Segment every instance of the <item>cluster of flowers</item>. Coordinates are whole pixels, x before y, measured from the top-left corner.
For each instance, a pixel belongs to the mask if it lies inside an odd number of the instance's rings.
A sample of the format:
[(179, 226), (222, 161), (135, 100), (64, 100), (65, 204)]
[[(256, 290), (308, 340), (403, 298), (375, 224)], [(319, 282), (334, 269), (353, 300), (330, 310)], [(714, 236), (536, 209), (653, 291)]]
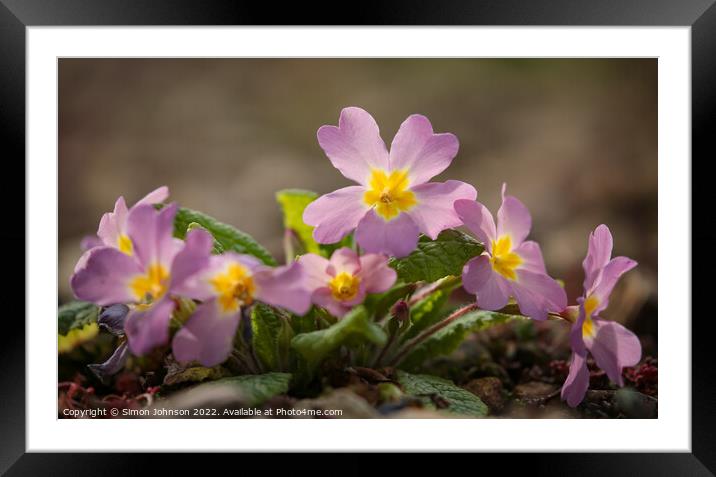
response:
[(388, 266), (388, 257), (403, 257), (415, 250), (420, 233), (434, 239), (445, 229), (465, 225), (485, 246), (485, 253), (468, 261), (462, 273), (463, 287), (475, 296), (480, 309), (501, 310), (513, 297), (523, 315), (535, 320), (546, 320), (550, 314), (571, 322), (572, 361), (561, 395), (572, 407), (581, 403), (589, 384), (588, 353), (613, 381), (623, 386), (621, 369), (639, 362), (642, 351), (637, 337), (618, 323), (600, 318), (618, 278), (637, 264), (626, 257), (611, 258), (612, 236), (606, 225), (600, 225), (590, 236), (584, 265), (584, 294), (570, 307), (563, 287), (548, 275), (538, 243), (526, 240), (531, 228), (531, 215), (523, 203), (502, 189), (502, 203), (495, 220), (489, 210), (477, 200), (476, 188), (461, 181), (427, 182), (447, 168), (458, 151), (458, 139), (451, 133), (435, 134), (427, 117), (413, 114), (403, 122), (388, 151), (371, 114), (354, 106), (341, 111), (338, 126), (322, 126), (317, 133), (319, 143), (332, 163), (345, 177), (359, 184), (328, 193), (308, 205), (303, 216), (305, 223), (315, 227), (313, 234), (317, 243), (333, 244), (353, 232), (361, 254), (349, 248), (340, 248), (328, 259), (308, 253), (286, 266), (269, 268), (252, 256), (229, 252), (212, 256), (212, 235), (200, 228), (189, 231), (184, 241), (172, 237), (176, 204), (154, 207), (168, 198), (167, 187), (158, 188), (129, 209), (121, 196), (112, 211), (102, 217), (96, 238), (89, 241), (70, 281), (76, 297), (104, 306), (130, 304), (129, 313), (121, 319), (131, 353), (141, 355), (169, 342), (169, 322), (181, 296), (201, 302), (170, 343), (176, 359), (183, 362), (196, 361), (206, 366), (218, 365), (229, 356), (242, 309), (257, 300), (303, 315), (315, 304), (340, 318), (369, 294), (387, 291), (396, 282), (396, 272)]

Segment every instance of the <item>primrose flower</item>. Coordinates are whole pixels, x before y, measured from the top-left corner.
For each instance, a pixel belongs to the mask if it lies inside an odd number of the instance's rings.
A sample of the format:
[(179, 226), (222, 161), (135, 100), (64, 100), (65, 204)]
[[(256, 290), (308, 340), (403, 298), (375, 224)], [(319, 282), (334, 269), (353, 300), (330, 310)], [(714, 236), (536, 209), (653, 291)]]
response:
[(458, 199), (475, 199), (477, 193), (471, 185), (453, 180), (442, 183), (428, 183), (427, 181), (447, 168), (456, 154), (459, 146), (457, 138), (451, 133), (434, 134), (430, 121), (422, 115), (412, 114), (401, 125), (388, 151), (380, 135), (378, 126), (370, 114), (356, 106), (341, 110), (338, 126), (325, 125), (319, 129), (317, 135), (319, 143), (333, 165), (346, 177), (360, 185), (346, 187), (320, 197), (305, 209), (303, 217), (305, 223), (314, 227), (313, 238), (320, 243), (335, 243), (355, 229), (356, 242), (367, 252), (382, 253), (399, 257), (407, 255), (415, 249), (420, 231), (434, 239), (442, 230), (462, 225), (451, 204)]
[(481, 203), (470, 200), (459, 200), (454, 203), (455, 210), (464, 223), (485, 245), (485, 253), (468, 261), (463, 270), (462, 278), (465, 290), (477, 296), (477, 303), (482, 309), (497, 310), (507, 305), (511, 295), (515, 298), (522, 314), (538, 320), (546, 320), (549, 312), (560, 312), (567, 306), (566, 292), (554, 279), (548, 276), (539, 245), (533, 241), (525, 241), (531, 227), (531, 217), (526, 207), (515, 197), (506, 195), (506, 183), (502, 189), (502, 204), (497, 214), (497, 227), (489, 210)]
[(187, 279), (206, 264), (213, 241), (207, 232), (198, 229), (188, 232), (185, 242), (172, 237), (173, 223), (177, 208), (176, 204), (171, 204), (158, 211), (150, 204), (140, 204), (133, 207), (127, 214), (125, 228), (127, 240), (132, 246), (123, 250), (118, 247), (102, 245), (86, 251), (71, 279), (71, 287), (77, 298), (105, 306), (117, 304), (133, 304), (134, 306), (127, 316), (124, 325), (130, 349), (134, 355), (145, 355), (155, 347), (167, 343), (169, 335), (168, 324), (175, 305), (170, 295)]
[[(282, 307), (303, 316), (310, 307), (310, 293), (306, 287), (306, 280), (302, 265), (296, 262), (284, 267), (272, 268), (264, 265), (253, 256), (227, 252), (220, 255), (212, 255), (203, 269), (186, 281), (176, 291), (180, 295), (202, 301), (187, 322), (173, 337), (172, 347), (175, 358), (181, 362), (197, 361), (207, 367), (218, 365), (227, 359), (233, 348), (233, 342), (243, 308), (252, 304), (255, 300)], [(205, 252), (211, 251), (211, 236)]]
[(600, 313), (607, 308), (610, 295), (621, 275), (635, 267), (638, 263), (626, 257), (618, 257), (611, 259), (613, 240), (609, 228), (602, 224), (590, 235), (587, 255), (583, 262), (583, 268), (585, 273), (584, 286), (584, 295), (578, 299), (579, 307), (570, 307), (564, 312), (575, 319), (570, 335), (570, 342), (573, 352), (568, 376), (561, 391), (562, 398), (572, 407), (576, 407), (583, 399), (589, 384), (589, 371), (587, 365), (587, 353), (592, 355), (596, 363), (614, 383), (623, 386), (622, 368), (637, 364), (641, 358), (641, 345), (637, 336), (618, 323), (601, 319)]
[(341, 317), (365, 299), (367, 293), (379, 293), (387, 291), (395, 282), (397, 277), (396, 271), (389, 267), (387, 257), (381, 254), (366, 254), (359, 257), (355, 251), (345, 247), (335, 251), (329, 260), (315, 254), (305, 254), (299, 258), (299, 262), (303, 265), (308, 277), (308, 288), (312, 291), (311, 300), (315, 305), (325, 308), (334, 316)]
[[(102, 215), (96, 236), (89, 236), (84, 238), (81, 243), (82, 250), (88, 250), (94, 247), (103, 245), (107, 246), (114, 247), (125, 253), (130, 254), (133, 245), (127, 234), (127, 220), (128, 214), (131, 209), (128, 209), (124, 198), (122, 195), (116, 200), (113, 212), (108, 212)], [(169, 191), (166, 186), (162, 186), (149, 193), (135, 204), (132, 208), (145, 204), (157, 204), (166, 200), (169, 195)]]

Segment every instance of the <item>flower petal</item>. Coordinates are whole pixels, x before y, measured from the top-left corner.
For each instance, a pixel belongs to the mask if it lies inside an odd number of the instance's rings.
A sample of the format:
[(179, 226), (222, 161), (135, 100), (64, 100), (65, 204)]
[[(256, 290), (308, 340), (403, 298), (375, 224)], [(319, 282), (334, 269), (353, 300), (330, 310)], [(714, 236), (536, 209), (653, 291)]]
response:
[(387, 257), (380, 254), (366, 254), (360, 257), (360, 269), (359, 276), (361, 280), (361, 287), (368, 293), (381, 293), (386, 291), (392, 287), (397, 278), (397, 272), (389, 266)]
[(609, 297), (614, 287), (622, 275), (636, 266), (637, 262), (626, 257), (615, 257), (601, 270), (593, 285), (593, 289), (591, 293), (598, 297), (600, 303), (593, 312), (594, 315), (598, 315), (602, 311), (607, 308), (609, 301)]
[(92, 254), (94, 248), (104, 247), (103, 244), (98, 247), (93, 247), (83, 252), (83, 253), (80, 257), (76, 263), (74, 268), (73, 273), (77, 273), (80, 270), (86, 267), (87, 261)]
[(312, 295), (312, 301), (314, 304), (327, 310), (334, 316), (340, 318), (344, 316), (347, 312), (351, 310), (351, 307), (336, 300), (327, 286), (314, 291)]
[(368, 211), (368, 207), (363, 200), (364, 188), (360, 186), (349, 186), (322, 196), (308, 205), (304, 211), (303, 219), (306, 224), (316, 227), (313, 232), (314, 239), (319, 243), (334, 243), (339, 241), (353, 230)]
[(589, 385), (589, 373), (586, 362), (586, 357), (577, 353), (573, 353), (568, 376), (561, 390), (561, 398), (566, 401), (570, 407), (576, 407), (581, 403), (585, 395)]
[(373, 117), (363, 109), (355, 107), (347, 107), (340, 112), (339, 126), (325, 125), (320, 128), (317, 133), (318, 142), (332, 163), (345, 177), (363, 185), (367, 184), (372, 168), (388, 170), (389, 166), (388, 152), (380, 135), (379, 128)]
[(146, 267), (155, 263), (163, 264), (169, 270), (174, 257), (179, 250), (172, 235), (174, 219), (178, 206), (174, 203), (169, 205), (158, 211), (151, 205), (145, 204), (133, 207), (130, 211), (127, 218), (127, 234), (132, 241), (135, 254), (142, 265)]
[(246, 254), (238, 254), (233, 252), (229, 252), (223, 254), (242, 264), (253, 273), (267, 268), (260, 259), (252, 255)]
[(584, 341), (587, 347), (593, 356), (598, 366), (605, 371), (608, 377), (619, 386), (623, 386), (622, 368), (637, 364), (641, 358), (641, 343), (635, 334), (617, 322), (604, 320), (593, 318), (595, 333), (594, 339)]
[(329, 275), (334, 276), (342, 272), (345, 272), (354, 275), (360, 270), (361, 262), (356, 252), (347, 247), (343, 247), (333, 252), (330, 261), (330, 266), (328, 270)]
[(262, 267), (253, 272), (257, 287), (256, 298), (268, 304), (285, 308), (299, 315), (304, 315), (311, 307), (311, 291), (307, 288), (306, 275), (300, 262), (294, 262), (286, 266), (274, 268)]
[(302, 265), (306, 278), (306, 285), (308, 289), (312, 291), (325, 286), (330, 281), (331, 277), (326, 271), (330, 264), (330, 262), (325, 258), (313, 253), (308, 253), (298, 257), (298, 262)]
[(81, 250), (86, 251), (96, 247), (104, 245), (104, 242), (96, 235), (88, 235), (83, 237), (80, 243)]
[(493, 216), (485, 206), (478, 201), (461, 199), (454, 202), (454, 208), (459, 217), (467, 228), (484, 244), (488, 252), (492, 253), (492, 243), (496, 238), (496, 228)]
[(522, 314), (527, 316), (536, 320), (546, 320), (548, 317), (548, 312), (560, 312), (566, 308), (567, 304), (567, 299), (565, 291), (556, 281), (547, 275), (542, 273), (537, 273), (524, 269), (517, 269), (517, 280), (510, 282), (511, 288)]
[(202, 229), (195, 229), (188, 232), (182, 250), (177, 254), (172, 263), (170, 274), (171, 278), (170, 291), (174, 294), (192, 296), (194, 285), (193, 277), (206, 268), (209, 262), (210, 257), (213, 244), (213, 238), (210, 233)]
[(173, 354), (178, 361), (184, 363), (195, 361), (206, 367), (216, 366), (224, 362), (229, 356), (232, 350), (234, 339), (241, 315), (241, 311), (233, 313), (222, 313), (216, 300), (210, 300), (200, 304), (187, 322), (175, 335), (172, 342)]
[(509, 286), (506, 280), (498, 274), (494, 272), (487, 256), (482, 255), (469, 260), (463, 270), (462, 277), (465, 290), (472, 294), (476, 295), (476, 300), (479, 307), (488, 310), (498, 310), (506, 306), (509, 300)]
[(418, 226), (408, 214), (402, 213), (390, 221), (385, 221), (376, 214), (374, 210), (370, 210), (358, 224), (355, 234), (356, 241), (366, 252), (375, 253), (383, 253), (397, 257), (403, 257), (408, 255), (416, 248), (419, 234)]
[(108, 212), (102, 215), (98, 229), (97, 235), (103, 242), (107, 246), (117, 247), (120, 234), (125, 233), (128, 211), (124, 197), (121, 196), (116, 200), (113, 212)]
[(86, 366), (100, 379), (103, 384), (108, 384), (109, 378), (123, 369), (129, 356), (127, 341), (126, 340), (121, 342), (110, 357), (104, 363), (98, 364), (90, 364)]
[[(186, 259), (188, 272), (193, 268), (195, 272), (190, 274), (183, 280), (172, 288), (173, 293), (198, 300), (207, 300), (216, 296), (218, 292), (213, 282), (218, 274), (226, 274), (232, 264), (241, 264), (252, 276), (257, 269), (265, 268), (260, 260), (252, 256), (241, 254), (231, 251), (216, 255), (210, 255), (207, 261), (200, 260), (195, 262), (196, 257), (205, 252), (207, 245), (203, 236), (197, 247), (202, 250), (187, 253), (189, 254), (181, 259)], [(204, 266), (196, 270), (200, 262), (204, 262)], [(174, 266), (179, 259), (180, 255), (177, 255)], [(180, 269), (179, 273), (184, 274)]]
[(506, 184), (503, 184), (502, 193), (502, 204), (497, 214), (497, 236), (509, 235), (512, 240), (512, 247), (515, 248), (521, 244), (529, 234), (531, 227), (531, 216), (526, 206), (516, 198), (512, 196), (506, 195)]
[(584, 307), (583, 305), (584, 299), (581, 297), (576, 300), (579, 304), (578, 309), (579, 310), (577, 320), (572, 325), (569, 335), (570, 345), (573, 351), (583, 355), (588, 352), (584, 341), (583, 332), (583, 325), (586, 317)]
[(522, 264), (520, 264), (520, 268), (538, 273), (546, 274), (546, 268), (539, 244), (533, 241), (526, 241), (514, 250), (523, 260)]
[(474, 187), (461, 181), (450, 180), (443, 183), (425, 183), (412, 188), (417, 198), (417, 204), (407, 212), (417, 225), (420, 231), (435, 240), (440, 232), (446, 229), (460, 226), (463, 222), (455, 211), (454, 204), (456, 200), (467, 200), (474, 202), (478, 194)]
[(583, 263), (583, 268), (585, 273), (584, 286), (584, 291), (590, 291), (593, 287), (601, 269), (605, 267), (609, 261), (611, 256), (613, 245), (613, 239), (609, 228), (605, 225), (601, 223), (590, 235), (588, 241), (588, 251)]
[(84, 266), (75, 271), (71, 279), (71, 287), (76, 297), (82, 300), (105, 306), (120, 303), (127, 303), (134, 302), (135, 298), (129, 286), (131, 280), (143, 272), (137, 261), (112, 247), (97, 247), (85, 253), (82, 260)]
[(390, 170), (408, 169), (411, 186), (422, 184), (443, 171), (449, 166), (459, 149), (459, 142), (456, 136), (450, 133), (434, 134), (430, 121), (424, 116), (417, 114), (413, 114), (402, 123), (392, 142), (390, 152)]
[(168, 327), (174, 307), (173, 301), (166, 297), (146, 308), (138, 308), (130, 312), (125, 323), (125, 332), (129, 341), (129, 347), (133, 354), (140, 356), (145, 355), (158, 346), (165, 345), (168, 341), (169, 335), (169, 331)]
[(160, 203), (167, 199), (169, 195), (169, 190), (167, 186), (161, 186), (148, 194), (137, 202), (134, 206), (145, 204), (149, 204), (151, 205)]

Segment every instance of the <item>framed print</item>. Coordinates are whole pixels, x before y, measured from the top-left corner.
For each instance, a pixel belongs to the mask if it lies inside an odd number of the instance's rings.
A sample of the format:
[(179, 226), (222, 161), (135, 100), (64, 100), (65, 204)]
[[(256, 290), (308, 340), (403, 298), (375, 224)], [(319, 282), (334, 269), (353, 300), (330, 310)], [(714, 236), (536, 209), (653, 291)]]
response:
[[(707, 216), (708, 197), (690, 184), (697, 156), (706, 156), (714, 102), (716, 7), (705, 1), (677, 6), (579, 2), (560, 6), (459, 2), (449, 7), (384, 4), (349, 21), (219, 2), (213, 6), (66, 2), (64, 8), (33, 1), (4, 1), (2, 9), (2, 120), (9, 137), (5, 152), (26, 176), (25, 218), (9, 218), (4, 238), (9, 262), (25, 251), (25, 319), (7, 319), (8, 346), (3, 351), (4, 468), (12, 475), (91, 471), (99, 456), (70, 465), (70, 452), (346, 452), (529, 452), (522, 465), (539, 472), (627, 473), (710, 475), (715, 467), (708, 314), (691, 297), (707, 296), (706, 281), (692, 275), (692, 252), (698, 269), (709, 270), (711, 232), (691, 230)], [(124, 474), (135, 465), (109, 454), (103, 463)], [(8, 210), (20, 216), (16, 192), (7, 189)], [(19, 299), (19, 291), (8, 293), (8, 312)]]

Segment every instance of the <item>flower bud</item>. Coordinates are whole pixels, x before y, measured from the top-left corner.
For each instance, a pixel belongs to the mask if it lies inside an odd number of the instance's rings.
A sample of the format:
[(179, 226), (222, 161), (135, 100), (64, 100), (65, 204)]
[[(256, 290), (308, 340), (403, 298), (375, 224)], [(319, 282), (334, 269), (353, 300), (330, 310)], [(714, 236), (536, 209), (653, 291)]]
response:
[(400, 300), (391, 307), (390, 314), (391, 318), (401, 323), (402, 323), (409, 319), (410, 311), (408, 304), (405, 300)]
[(116, 304), (107, 307), (102, 311), (98, 319), (98, 326), (116, 336), (124, 336), (124, 325), (126, 317), (129, 311), (129, 306), (122, 304)]

